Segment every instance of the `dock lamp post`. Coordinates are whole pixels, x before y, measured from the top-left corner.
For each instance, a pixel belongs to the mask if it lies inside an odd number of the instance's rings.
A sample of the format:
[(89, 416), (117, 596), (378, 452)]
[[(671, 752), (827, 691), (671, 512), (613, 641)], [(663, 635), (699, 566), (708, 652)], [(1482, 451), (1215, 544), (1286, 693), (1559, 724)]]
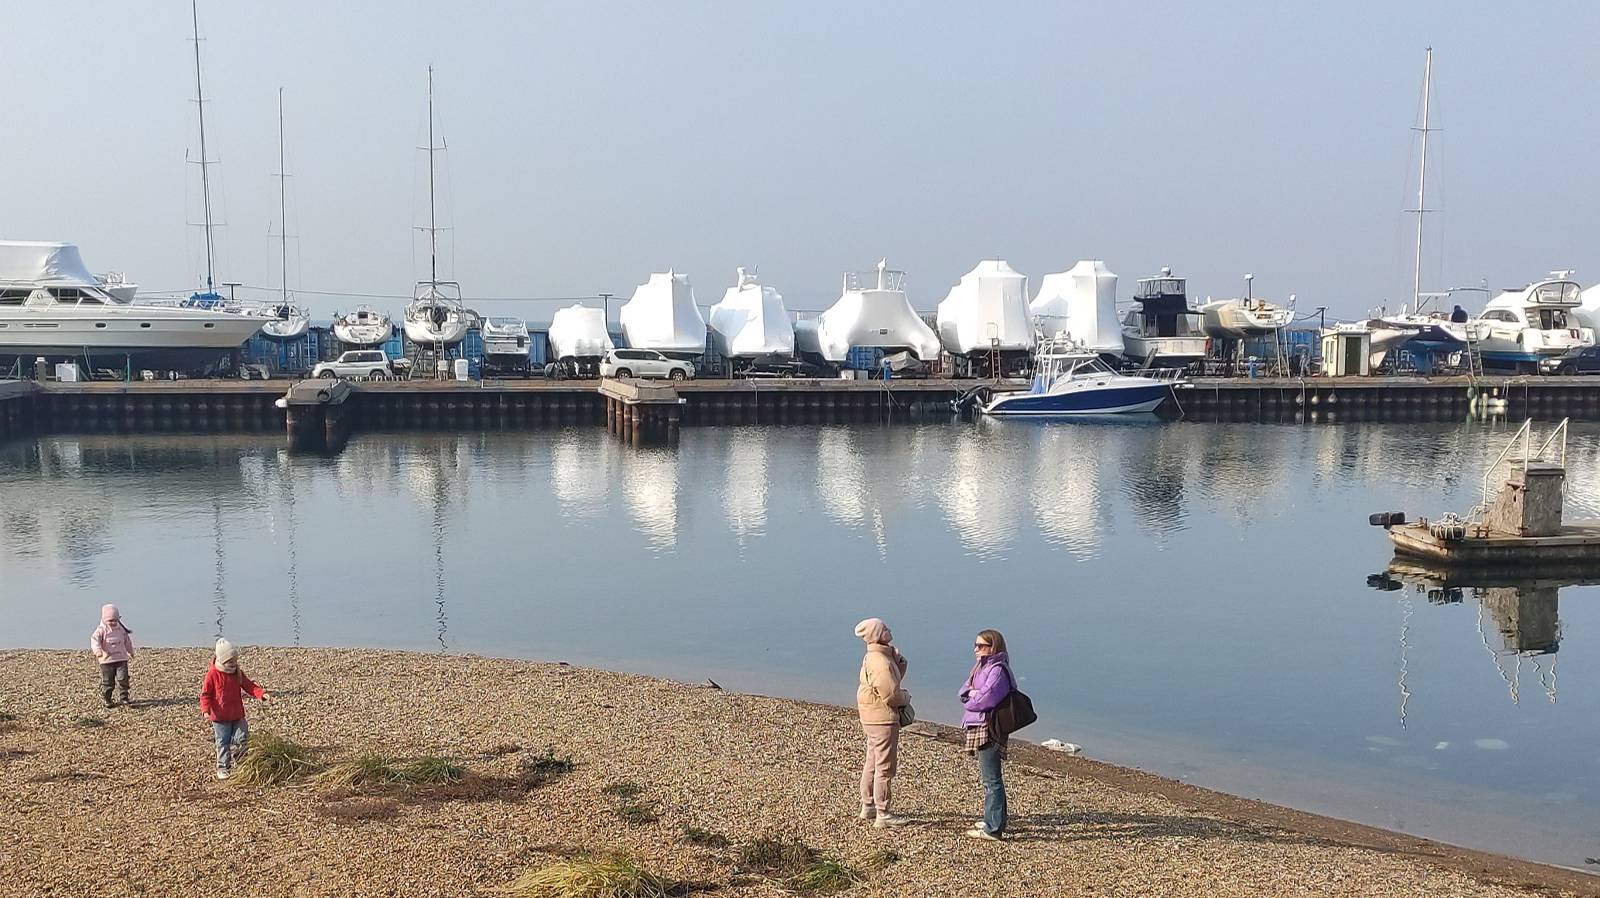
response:
[(1253, 297), (1252, 288), (1253, 274), (1247, 272), (1244, 276), (1247, 288), (1247, 302)]

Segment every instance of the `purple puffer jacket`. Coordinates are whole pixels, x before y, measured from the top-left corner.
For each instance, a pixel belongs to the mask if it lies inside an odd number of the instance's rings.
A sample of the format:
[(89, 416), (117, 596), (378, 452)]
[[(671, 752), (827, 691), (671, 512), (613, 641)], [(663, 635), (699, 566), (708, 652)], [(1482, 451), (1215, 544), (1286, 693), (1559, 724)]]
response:
[(1001, 652), (985, 657), (975, 666), (958, 695), (965, 709), (962, 718), (962, 727), (984, 726), (989, 712), (1003, 701), (1012, 689), (1012, 681), (1009, 675), (1007, 653)]

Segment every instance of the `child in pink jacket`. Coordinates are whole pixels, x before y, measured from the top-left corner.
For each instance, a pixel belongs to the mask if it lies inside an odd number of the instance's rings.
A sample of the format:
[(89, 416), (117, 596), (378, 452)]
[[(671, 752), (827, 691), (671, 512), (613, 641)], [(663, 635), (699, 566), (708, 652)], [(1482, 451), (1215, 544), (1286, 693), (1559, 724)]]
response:
[(130, 685), (128, 667), (136, 649), (130, 632), (122, 623), (119, 610), (114, 604), (105, 604), (101, 610), (101, 622), (91, 636), (90, 647), (100, 666), (100, 689), (105, 708), (115, 707), (112, 698), (114, 685), (119, 686), (122, 703), (126, 706), (130, 701)]

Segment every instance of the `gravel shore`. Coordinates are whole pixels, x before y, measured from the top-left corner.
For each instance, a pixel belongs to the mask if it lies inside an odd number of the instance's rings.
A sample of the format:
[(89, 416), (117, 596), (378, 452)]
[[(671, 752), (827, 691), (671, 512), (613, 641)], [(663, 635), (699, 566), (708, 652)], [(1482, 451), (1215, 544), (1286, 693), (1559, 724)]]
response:
[[(961, 836), (981, 809), (975, 764), (937, 728), (903, 736), (895, 804), (918, 823), (900, 830), (875, 830), (855, 820), (860, 734), (854, 711), (555, 664), (382, 651), (247, 648), (242, 665), (277, 701), (248, 704), (252, 731), (280, 733), (334, 762), (371, 750), (398, 757), (447, 756), (471, 771), (483, 790), (397, 790), (357, 798), (318, 782), (252, 789), (214, 779), (209, 731), (195, 701), (210, 654), (202, 649), (146, 649), (133, 662), (134, 705), (105, 711), (98, 704), (95, 666), (85, 651), (0, 651), (0, 896), (450, 896), (483, 894), (533, 868), (582, 852), (625, 851), (653, 871), (712, 895), (791, 895), (783, 882), (741, 867), (739, 848), (764, 834), (799, 839), (867, 876), (847, 894), (910, 896), (1505, 896), (1598, 894), (1583, 875), (1472, 853), (1209, 793), (1133, 772), (1019, 746), (1007, 771), (1014, 838), (997, 846)], [(530, 790), (487, 786), (515, 782), (523, 761), (548, 747), (576, 762), (572, 772)], [(697, 846), (683, 839), (686, 827), (727, 838), (730, 847)], [(878, 870), (870, 860), (887, 848), (899, 856)]]

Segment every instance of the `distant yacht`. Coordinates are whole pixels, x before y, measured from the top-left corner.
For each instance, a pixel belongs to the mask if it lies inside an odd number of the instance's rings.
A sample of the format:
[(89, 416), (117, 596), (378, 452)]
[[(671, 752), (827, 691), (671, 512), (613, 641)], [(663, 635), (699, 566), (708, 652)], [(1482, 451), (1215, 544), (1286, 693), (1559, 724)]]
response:
[(710, 308), (709, 321), (714, 345), (722, 356), (734, 361), (740, 369), (760, 366), (789, 365), (796, 353), (794, 328), (779, 291), (758, 281), (755, 269), (736, 268), (736, 283), (726, 291), (722, 300)]
[(1205, 333), (1215, 339), (1240, 340), (1253, 337), (1269, 336), (1287, 326), (1293, 319), (1293, 310), (1278, 306), (1264, 299), (1251, 297), (1209, 301), (1200, 308)]
[(389, 340), (393, 332), (393, 324), (388, 314), (362, 305), (347, 313), (335, 316), (332, 326), (333, 335), (342, 343), (352, 348), (363, 348), (377, 346)]
[(1207, 337), (1202, 325), (1202, 314), (1189, 306), (1186, 294), (1186, 278), (1173, 277), (1171, 268), (1162, 268), (1160, 276), (1138, 279), (1134, 297), (1138, 307), (1129, 311), (1122, 323), (1125, 356), (1131, 361), (1147, 367), (1185, 367), (1205, 357)]
[(1101, 260), (1082, 260), (1068, 271), (1048, 274), (1041, 279), (1038, 292), (1029, 308), (1040, 336), (1047, 339), (1066, 335), (1087, 349), (1115, 362), (1125, 353), (1125, 339), (1118, 325), (1116, 310), (1117, 277)]
[(119, 302), (84, 265), (76, 245), (61, 243), (0, 241), (0, 369), (8, 368), (20, 359), (28, 365), (36, 358), (86, 362), (89, 367), (188, 370), (206, 367), (241, 345), (261, 327), (262, 319), (220, 311), (171, 305), (147, 305)]
[(600, 359), (615, 346), (609, 334), (604, 310), (576, 304), (559, 310), (553, 315), (548, 333), (552, 362), (547, 370), (556, 376), (597, 377)]
[(438, 278), (438, 233), (441, 229), (436, 220), (435, 187), (435, 154), (444, 148), (434, 144), (433, 83), (431, 65), (428, 70), (429, 143), (427, 148), (429, 180), (429, 224), (427, 228), (430, 244), (430, 278), (417, 284), (413, 300), (404, 309), (404, 329), (406, 337), (413, 343), (426, 348), (455, 346), (464, 339), (475, 318), (462, 304), (460, 284), (454, 281), (443, 281)]
[(1582, 304), (1581, 286), (1571, 279), (1571, 272), (1557, 271), (1549, 278), (1521, 289), (1505, 291), (1491, 300), (1478, 318), (1486, 332), (1480, 342), (1480, 350), (1486, 366), (1508, 367), (1533, 374), (1540, 359), (1561, 355), (1573, 348), (1594, 345), (1596, 340), (1595, 331), (1581, 323), (1578, 312)]
[(921, 362), (931, 362), (939, 357), (940, 339), (912, 307), (905, 289), (905, 271), (889, 269), (885, 258), (879, 262), (874, 271), (845, 273), (841, 297), (816, 318), (797, 321), (795, 328), (797, 354), (811, 361), (832, 364), (844, 362), (853, 347), (873, 347), (891, 351), (909, 351)]
[[(970, 371), (988, 376), (1003, 376), (1025, 369), (1036, 340), (1029, 305), (1027, 278), (1003, 260), (986, 260), (979, 263), (955, 284), (937, 307), (938, 334), (944, 350), (965, 361)], [(999, 371), (990, 370), (998, 355)]]
[(292, 304), (287, 282), (287, 232), (285, 180), (287, 176), (284, 161), (283, 94), (280, 87), (278, 96), (279, 128), (279, 171), (276, 176), (279, 182), (280, 216), (280, 251), (281, 297), (279, 301), (267, 307), (267, 321), (260, 330), (263, 335), (274, 340), (286, 342), (298, 339), (308, 332), (310, 324), (309, 310)]
[(674, 358), (693, 361), (705, 354), (708, 339), (707, 325), (696, 302), (689, 276), (669, 269), (665, 272), (652, 273), (644, 284), (639, 285), (630, 298), (619, 310), (618, 317), (628, 348), (654, 350)]
[(529, 332), (526, 322), (521, 318), (505, 316), (483, 318), (481, 325), (485, 360), (493, 363), (524, 368), (528, 363)]

